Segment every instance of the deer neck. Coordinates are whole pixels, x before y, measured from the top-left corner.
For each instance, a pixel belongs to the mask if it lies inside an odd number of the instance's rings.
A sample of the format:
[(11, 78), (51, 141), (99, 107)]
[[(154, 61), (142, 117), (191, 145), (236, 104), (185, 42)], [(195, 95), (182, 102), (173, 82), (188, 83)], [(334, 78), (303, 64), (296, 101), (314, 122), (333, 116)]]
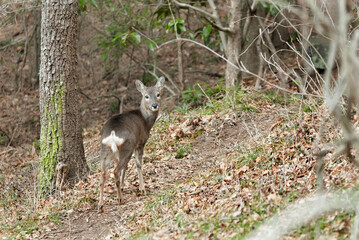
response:
[(143, 117), (144, 118), (148, 129), (150, 130), (154, 124), (156, 120), (158, 115), (158, 111), (154, 112), (149, 110), (149, 111), (145, 109), (145, 107), (141, 104), (140, 110)]

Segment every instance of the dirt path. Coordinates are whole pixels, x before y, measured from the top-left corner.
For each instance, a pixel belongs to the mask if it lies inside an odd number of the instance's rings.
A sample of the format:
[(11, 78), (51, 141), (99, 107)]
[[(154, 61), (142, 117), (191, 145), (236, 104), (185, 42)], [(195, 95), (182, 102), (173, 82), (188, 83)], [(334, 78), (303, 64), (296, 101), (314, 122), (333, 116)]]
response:
[[(273, 110), (269, 110), (259, 113), (245, 112), (240, 114), (236, 113), (228, 114), (224, 116), (214, 118), (206, 124), (204, 133), (198, 137), (192, 145), (193, 149), (188, 156), (178, 159), (174, 157), (156, 162), (149, 162), (144, 165), (144, 177), (147, 194), (146, 196), (137, 196), (136, 193), (138, 188), (137, 173), (135, 168), (134, 161), (130, 162), (124, 190), (125, 203), (119, 207), (116, 201), (113, 180), (107, 182), (105, 190), (105, 200), (104, 213), (98, 214), (96, 208), (96, 204), (92, 204), (89, 208), (82, 211), (78, 210), (72, 211), (63, 219), (63, 224), (52, 229), (43, 235), (42, 238), (47, 239), (105, 239), (111, 236), (116, 236), (122, 238), (140, 230), (133, 223), (129, 224), (133, 218), (137, 218), (137, 222), (141, 225), (141, 219), (145, 220), (148, 216), (143, 211), (148, 203), (153, 197), (188, 181), (192, 176), (209, 171), (214, 168), (219, 167), (223, 159), (235, 149), (235, 146), (244, 142), (253, 141), (265, 135), (270, 127), (278, 117), (278, 114), (273, 114)], [(98, 173), (92, 177), (99, 179)]]

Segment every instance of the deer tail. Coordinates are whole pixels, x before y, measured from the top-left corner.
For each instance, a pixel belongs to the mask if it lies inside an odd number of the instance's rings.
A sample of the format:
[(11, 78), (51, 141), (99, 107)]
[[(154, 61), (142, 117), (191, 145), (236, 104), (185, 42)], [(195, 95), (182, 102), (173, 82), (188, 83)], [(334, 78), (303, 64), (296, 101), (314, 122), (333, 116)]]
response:
[(111, 148), (111, 149), (114, 153), (117, 152), (118, 152), (118, 147), (122, 145), (124, 143), (124, 139), (117, 136), (116, 137), (115, 131), (111, 131), (111, 132), (110, 136), (107, 137), (102, 140), (102, 143), (106, 145)]

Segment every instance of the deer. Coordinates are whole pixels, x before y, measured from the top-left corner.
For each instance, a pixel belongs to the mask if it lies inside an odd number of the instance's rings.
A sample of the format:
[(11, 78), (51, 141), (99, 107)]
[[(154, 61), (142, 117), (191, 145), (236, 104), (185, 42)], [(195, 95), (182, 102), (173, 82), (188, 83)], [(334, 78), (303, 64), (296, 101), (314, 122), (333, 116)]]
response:
[(143, 179), (142, 168), (142, 159), (145, 145), (150, 135), (150, 132), (158, 116), (161, 102), (161, 92), (165, 81), (164, 77), (160, 77), (155, 85), (151, 87), (147, 87), (139, 80), (135, 81), (136, 89), (142, 94), (142, 98), (140, 108), (122, 113), (114, 116), (107, 120), (101, 131), (101, 148), (100, 159), (101, 165), (100, 188), (100, 192), (98, 208), (98, 212), (103, 212), (103, 203), (104, 185), (106, 180), (107, 172), (112, 161), (115, 160), (115, 164), (114, 175), (118, 201), (120, 205), (124, 202), (122, 193), (122, 189), (124, 184), (125, 173), (133, 152), (135, 152), (135, 158), (139, 181), (139, 193), (146, 195)]

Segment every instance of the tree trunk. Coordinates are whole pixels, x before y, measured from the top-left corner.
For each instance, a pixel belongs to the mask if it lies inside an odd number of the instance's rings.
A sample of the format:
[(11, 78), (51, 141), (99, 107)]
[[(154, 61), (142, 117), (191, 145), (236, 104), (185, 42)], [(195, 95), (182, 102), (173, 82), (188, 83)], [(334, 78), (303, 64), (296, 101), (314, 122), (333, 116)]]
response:
[(241, 33), (240, 23), (241, 17), (241, 11), (240, 4), (241, 0), (231, 0), (231, 8), (229, 14), (229, 23), (230, 33), (228, 35), (226, 54), (227, 58), (230, 63), (227, 63), (225, 72), (225, 76), (227, 95), (237, 84), (239, 72), (238, 63), (238, 58), (240, 49)]
[(63, 183), (74, 183), (75, 181), (84, 177), (88, 171), (88, 167), (84, 156), (84, 152), (80, 122), (80, 113), (78, 93), (77, 58), (78, 22), (78, 0), (65, 0), (61, 1), (53, 0), (42, 0), (41, 37), (40, 91), (41, 132), (40, 136), (41, 158), (41, 169), (39, 179), (39, 193), (42, 195), (50, 193), (57, 187), (61, 188)]
[(31, 86), (34, 87), (38, 86), (39, 82), (39, 78), (40, 58), (40, 27), (41, 21), (40, 17), (41, 17), (39, 10), (36, 7), (40, 5), (39, 1), (36, 1), (33, 9), (34, 21), (33, 37), (34, 51), (34, 62), (33, 71), (31, 75)]
[[(185, 87), (184, 84), (184, 74), (183, 59), (183, 55), (182, 46), (183, 48), (182, 42), (181, 40), (177, 40), (177, 45), (178, 69), (178, 79), (180, 84), (180, 88), (182, 92), (183, 91)], [(177, 5), (175, 8), (175, 14), (176, 18), (180, 18), (180, 13), (179, 8)], [(181, 38), (181, 34), (176, 33), (177, 38)]]

